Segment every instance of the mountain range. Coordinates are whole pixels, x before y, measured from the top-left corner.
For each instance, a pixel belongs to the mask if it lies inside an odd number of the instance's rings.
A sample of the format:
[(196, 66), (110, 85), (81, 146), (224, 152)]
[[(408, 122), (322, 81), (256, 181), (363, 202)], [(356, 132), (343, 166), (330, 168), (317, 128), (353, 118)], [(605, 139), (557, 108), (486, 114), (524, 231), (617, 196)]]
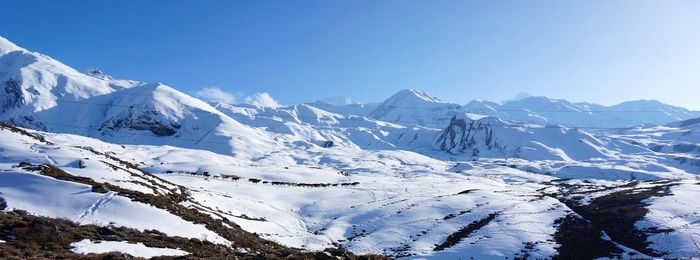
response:
[(472, 101), (465, 105), (453, 104), (416, 89), (402, 90), (380, 103), (363, 104), (344, 97), (279, 107), (206, 102), (164, 84), (116, 79), (97, 69), (80, 72), (48, 56), (21, 48), (0, 36), (0, 223), (0, 257), (22, 257), (75, 258), (89, 253), (100, 254), (116, 251), (140, 257), (189, 255), (196, 258), (295, 258), (343, 259), (405, 257), (452, 259), (461, 257), (488, 258), (680, 258), (697, 256), (696, 231), (700, 226), (700, 209), (693, 200), (698, 194), (697, 175), (700, 170), (700, 113), (650, 100), (634, 101), (608, 106), (529, 96), (502, 102)]
[(451, 117), (458, 114), (467, 113), (491, 116), (505, 120), (544, 125), (558, 125), (582, 128), (623, 128), (646, 124), (665, 124), (700, 117), (700, 111), (694, 111), (681, 107), (665, 104), (655, 100), (643, 100), (629, 101), (611, 106), (607, 106), (586, 102), (574, 103), (561, 99), (554, 99), (542, 96), (527, 96), (502, 102), (475, 100), (463, 105), (449, 103), (418, 90), (406, 89), (400, 91), (381, 103), (359, 104), (326, 103), (319, 101), (311, 104), (318, 104), (321, 108), (343, 114), (356, 114), (405, 125), (419, 125), (428, 127), (441, 128), (449, 124)]

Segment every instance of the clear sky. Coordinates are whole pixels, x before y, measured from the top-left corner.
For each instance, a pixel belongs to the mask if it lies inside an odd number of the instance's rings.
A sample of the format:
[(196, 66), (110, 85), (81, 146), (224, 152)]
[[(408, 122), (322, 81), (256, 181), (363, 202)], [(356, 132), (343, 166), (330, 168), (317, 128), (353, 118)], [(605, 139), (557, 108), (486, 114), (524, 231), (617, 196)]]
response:
[(348, 96), (360, 101), (380, 101), (402, 88), (417, 88), (452, 102), (465, 103), (472, 99), (505, 100), (521, 92), (579, 101), (588, 101), (609, 104), (631, 99), (655, 99), (700, 110), (700, 1), (613, 1), (603, 0), (581, 1), (480, 1), (346, 0), (290, 1), (286, 0), (216, 1), (71, 1), (0, 0), (0, 35), (23, 47), (49, 55), (81, 71), (91, 67), (98, 67), (115, 77), (152, 82), (162, 82), (189, 93), (212, 86), (231, 92), (238, 98), (260, 92), (267, 92), (282, 103), (291, 104), (332, 96)]

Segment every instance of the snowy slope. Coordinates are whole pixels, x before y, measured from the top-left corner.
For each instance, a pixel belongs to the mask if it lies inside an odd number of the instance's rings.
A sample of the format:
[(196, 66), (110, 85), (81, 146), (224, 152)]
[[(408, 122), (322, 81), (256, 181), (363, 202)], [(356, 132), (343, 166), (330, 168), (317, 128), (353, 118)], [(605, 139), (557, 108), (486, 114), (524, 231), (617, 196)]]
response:
[(696, 201), (700, 192), (700, 186), (691, 181), (687, 181), (671, 188), (672, 196), (668, 196), (653, 198), (648, 200), (650, 212), (646, 215), (644, 219), (634, 224), (641, 229), (648, 228), (655, 228), (667, 231), (652, 235), (648, 240), (651, 242), (650, 247), (657, 251), (666, 253), (668, 258), (683, 258), (689, 256), (696, 255), (700, 250), (698, 247), (698, 236), (696, 231), (700, 226), (700, 217), (697, 213), (700, 209), (697, 204)]
[[(110, 140), (119, 143), (144, 144), (165, 144), (183, 147), (199, 148), (245, 158), (269, 151), (275, 145), (266, 134), (239, 123), (202, 101), (162, 84), (148, 84), (143, 86), (122, 91), (114, 94), (115, 98), (110, 103), (109, 109), (105, 112), (104, 119), (99, 124), (99, 131), (104, 136), (110, 136)], [(151, 133), (143, 134), (144, 130)], [(127, 135), (133, 132), (139, 134)]]
[(21, 167), (20, 162), (29, 165), (51, 165), (59, 168), (74, 176), (85, 177), (100, 182), (105, 182), (129, 190), (147, 194), (166, 195), (181, 193), (178, 186), (134, 169), (130, 169), (121, 162), (87, 147), (72, 146), (68, 147), (40, 141), (35, 138), (1, 127), (0, 132), (3, 138), (0, 148), (2, 155), (0, 159), (0, 194), (9, 209), (21, 209), (36, 215), (69, 219), (80, 224), (90, 224), (124, 226), (140, 230), (155, 229), (170, 235), (207, 240), (217, 243), (229, 244), (227, 240), (201, 225), (186, 221), (162, 209), (144, 203), (138, 202), (110, 191), (104, 193), (92, 192), (93, 188), (89, 185), (56, 179), (41, 173), (30, 167)]
[(189, 254), (182, 250), (177, 249), (148, 247), (141, 243), (134, 244), (121, 241), (117, 242), (113, 241), (91, 241), (87, 239), (71, 244), (73, 252), (83, 254), (95, 253), (122, 252), (136, 257), (151, 258), (158, 256), (184, 256)]
[(646, 153), (661, 157), (667, 161), (663, 164), (683, 169), (689, 172), (697, 174), (700, 173), (700, 132), (700, 121), (696, 118), (672, 123), (662, 126), (657, 126), (631, 129), (610, 134), (614, 138), (623, 142), (633, 144), (647, 149)]
[[(318, 148), (295, 152), (296, 162), (282, 163), (274, 155), (257, 162), (237, 159), (229, 156), (179, 148), (154, 146), (129, 146), (119, 149), (93, 139), (57, 134), (48, 136), (49, 140), (68, 144), (81, 143), (102, 149), (113, 149), (116, 156), (143, 161), (144, 169), (170, 181), (188, 188), (193, 199), (204, 206), (212, 208), (245, 229), (286, 245), (316, 250), (339, 244), (357, 253), (379, 253), (395, 256), (419, 255), (428, 257), (449, 258), (456, 256), (492, 257), (520, 255), (524, 249), (532, 256), (546, 258), (556, 254), (558, 245), (550, 239), (558, 230), (556, 222), (570, 213), (570, 208), (556, 199), (541, 195), (541, 191), (556, 188), (557, 170), (568, 165), (584, 165), (572, 163), (547, 166), (547, 162), (509, 160), (507, 164), (491, 161), (478, 161), (460, 162), (461, 169), (447, 172), (454, 164), (408, 153)], [(439, 251), (436, 246), (447, 242), (447, 237), (472, 223), (488, 218), (488, 223), (456, 244)], [(526, 171), (531, 167), (555, 173), (550, 176)], [(587, 174), (593, 173), (603, 162), (585, 166)], [(595, 175), (588, 175), (583, 183), (598, 184)], [(204, 168), (211, 177), (189, 174)], [(329, 185), (321, 187), (295, 186), (300, 183)], [(625, 185), (624, 181), (603, 181), (608, 185)], [(357, 182), (356, 186), (331, 185)], [(223, 178), (218, 176), (238, 176), (237, 180)], [(623, 171), (624, 167), (617, 166), (618, 171)]]

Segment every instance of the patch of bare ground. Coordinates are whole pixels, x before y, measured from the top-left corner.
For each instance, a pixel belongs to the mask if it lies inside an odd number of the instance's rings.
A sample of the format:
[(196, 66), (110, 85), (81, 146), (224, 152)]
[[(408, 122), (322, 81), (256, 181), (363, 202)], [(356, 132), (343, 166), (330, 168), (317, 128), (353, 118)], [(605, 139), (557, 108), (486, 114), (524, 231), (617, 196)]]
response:
[(279, 259), (283, 258), (296, 259), (339, 259), (379, 259), (383, 258), (379, 256), (356, 256), (343, 250), (328, 249), (322, 252), (304, 252), (296, 251), (288, 255), (280, 255), (251, 252), (242, 252), (229, 247), (195, 239), (168, 236), (160, 232), (153, 230), (139, 231), (131, 228), (107, 226), (103, 227), (92, 225), (79, 225), (68, 220), (43, 217), (30, 215), (23, 211), (16, 210), (7, 212), (0, 212), (0, 239), (5, 240), (5, 243), (0, 243), (0, 258), (5, 259), (137, 259), (130, 255), (116, 252), (101, 254), (94, 254), (82, 255), (71, 252), (71, 243), (85, 239), (96, 241), (127, 241), (131, 243), (142, 243), (148, 247), (171, 248), (179, 248), (191, 254), (181, 257), (156, 257), (156, 259)]
[[(215, 232), (233, 243), (234, 251), (239, 252), (231, 256), (235, 257), (266, 259), (284, 258), (301, 259), (333, 259), (337, 256), (343, 259), (382, 259), (384, 256), (372, 255), (357, 256), (349, 252), (342, 251), (342, 255), (333, 255), (339, 251), (332, 249), (327, 249), (322, 252), (303, 252), (297, 249), (286, 247), (271, 241), (265, 240), (254, 234), (244, 230), (234, 223), (225, 218), (217, 219), (194, 208), (182, 206), (181, 202), (188, 201), (195, 203), (187, 198), (186, 193), (172, 193), (165, 195), (154, 195), (126, 189), (107, 183), (98, 183), (90, 178), (75, 176), (57, 167), (50, 165), (25, 165), (21, 168), (32, 171), (61, 180), (85, 184), (92, 186), (92, 192), (104, 193), (111, 191), (135, 201), (151, 205), (169, 212), (193, 223), (204, 224), (206, 228)], [(230, 253), (222, 250), (221, 255)], [(178, 246), (186, 250), (185, 246)], [(248, 252), (241, 255), (241, 251)], [(218, 248), (210, 248), (213, 250)]]
[(588, 205), (579, 202), (585, 196), (577, 196), (560, 200), (581, 217), (571, 215), (559, 220), (560, 224), (554, 237), (560, 245), (558, 258), (563, 259), (590, 254), (589, 258), (619, 256), (623, 252), (611, 243), (607, 243), (600, 238), (604, 231), (612, 241), (621, 245), (635, 250), (649, 256), (656, 257), (664, 256), (664, 252), (658, 252), (648, 247), (650, 243), (647, 239), (649, 235), (661, 231), (654, 229), (640, 230), (635, 227), (636, 222), (642, 220), (649, 211), (645, 200), (650, 198), (671, 195), (670, 188), (676, 184), (666, 181), (651, 182), (651, 187), (639, 187), (635, 181), (633, 185), (626, 184), (624, 189), (592, 199)]
[(492, 213), (487, 216), (479, 220), (475, 221), (471, 223), (467, 226), (460, 229), (454, 233), (448, 236), (444, 242), (438, 245), (437, 244), (433, 251), (442, 251), (446, 249), (450, 248), (456, 245), (462, 241), (462, 240), (470, 235), (474, 232), (478, 230), (487, 225), (497, 217), (499, 213)]
[(618, 257), (623, 252), (615, 244), (609, 241), (602, 239), (603, 231), (588, 221), (575, 215), (569, 215), (558, 220), (554, 223), (559, 225), (554, 236), (555, 241), (560, 245), (557, 249), (558, 255), (553, 259), (593, 259), (605, 257), (610, 258)]
[(78, 225), (68, 220), (34, 216), (22, 211), (17, 210), (8, 212), (0, 212), (0, 238), (7, 242), (0, 244), (0, 258), (8, 258), (25, 259), (29, 258), (70, 259), (130, 259), (130, 256), (118, 253), (82, 255), (71, 253), (70, 248), (71, 243), (85, 239), (89, 239), (97, 241), (119, 241), (140, 242), (149, 247), (157, 247), (180, 248), (190, 253), (192, 258), (199, 258), (233, 256), (242, 257), (246, 255), (235, 251), (231, 248), (196, 239), (190, 239), (179, 237), (170, 237), (156, 231), (147, 230), (143, 232), (129, 228), (119, 227), (102, 227), (91, 225)]

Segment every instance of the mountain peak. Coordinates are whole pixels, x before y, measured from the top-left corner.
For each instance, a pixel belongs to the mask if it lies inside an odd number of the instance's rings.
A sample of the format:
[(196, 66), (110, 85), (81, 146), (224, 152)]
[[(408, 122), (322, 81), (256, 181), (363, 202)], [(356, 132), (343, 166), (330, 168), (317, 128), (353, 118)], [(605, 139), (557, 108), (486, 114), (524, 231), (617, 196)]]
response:
[(1, 36), (0, 37), (0, 55), (2, 55), (15, 51), (26, 50), (16, 45), (5, 38)]
[(448, 103), (425, 92), (412, 89), (406, 89), (398, 92), (386, 100), (373, 111), (369, 115), (370, 117), (381, 120), (408, 126), (412, 126), (417, 125), (438, 128), (444, 127), (455, 114), (463, 111), (460, 105)]
[(419, 90), (413, 89), (403, 89), (398, 92), (384, 102), (391, 101), (416, 101), (420, 102), (439, 103), (446, 103), (446, 102), (425, 92)]

